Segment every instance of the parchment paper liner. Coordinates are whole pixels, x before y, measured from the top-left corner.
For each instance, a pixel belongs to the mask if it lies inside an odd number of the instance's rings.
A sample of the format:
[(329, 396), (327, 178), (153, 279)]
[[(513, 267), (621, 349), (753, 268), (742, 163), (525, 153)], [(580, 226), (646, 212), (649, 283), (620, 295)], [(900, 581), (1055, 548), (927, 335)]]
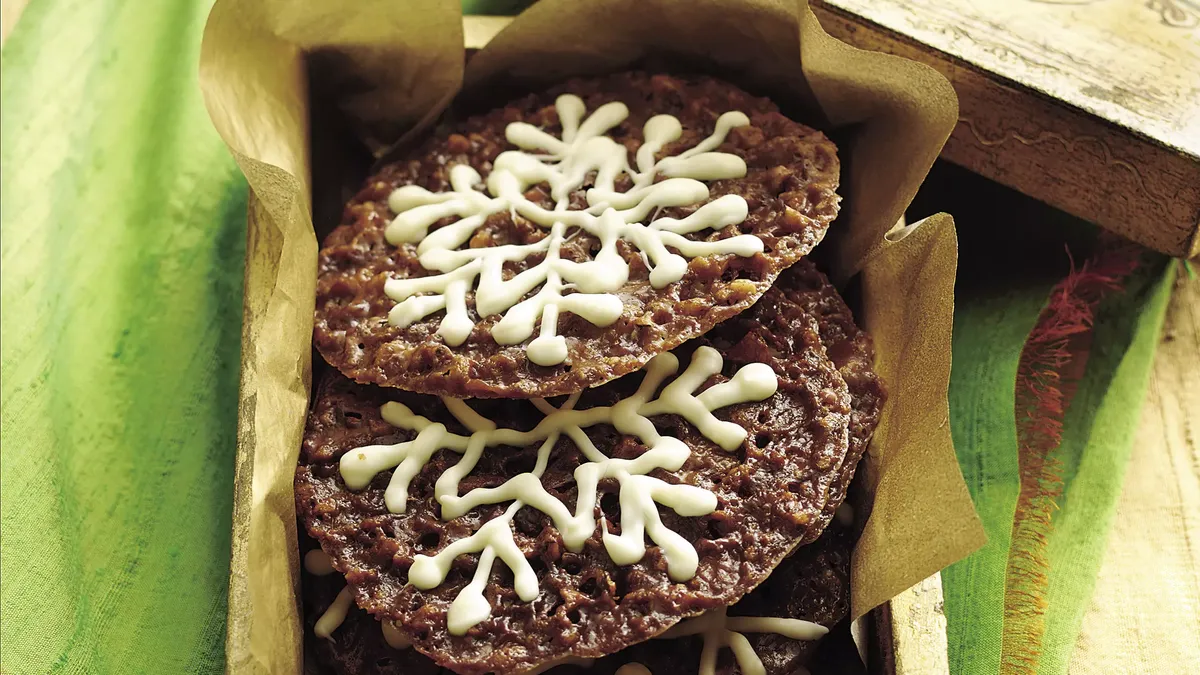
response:
[[(842, 167), (842, 213), (819, 250), (838, 281), (861, 275), (861, 319), (876, 341), (879, 371), (892, 395), (862, 470), (871, 516), (853, 557), (853, 614), (857, 617), (983, 544), (984, 536), (957, 465), (949, 431), (947, 395), (957, 247), (952, 220), (936, 215), (889, 242), (883, 235), (901, 216), (956, 122), (957, 104), (951, 85), (930, 68), (898, 57), (855, 50), (823, 33), (805, 2), (775, 0), (543, 0), (522, 14), (464, 67), (461, 17), (458, 1), (217, 0), (205, 29), (199, 76), (209, 114), (250, 182), (248, 234), (227, 643), (227, 672), (234, 674), (300, 672), (302, 643), (298, 560), (292, 487), (310, 385), (316, 254), (312, 194), (340, 194), (357, 180), (349, 166), (361, 172), (372, 155), (354, 156), (358, 146), (380, 156), (405, 134), (429, 125), (466, 81), (465, 98), (479, 98), (499, 82), (535, 88), (570, 75), (619, 70), (646, 59), (720, 74), (756, 93), (769, 95), (792, 117), (828, 131), (839, 145)], [(313, 148), (334, 148), (324, 153), (314, 181)]]

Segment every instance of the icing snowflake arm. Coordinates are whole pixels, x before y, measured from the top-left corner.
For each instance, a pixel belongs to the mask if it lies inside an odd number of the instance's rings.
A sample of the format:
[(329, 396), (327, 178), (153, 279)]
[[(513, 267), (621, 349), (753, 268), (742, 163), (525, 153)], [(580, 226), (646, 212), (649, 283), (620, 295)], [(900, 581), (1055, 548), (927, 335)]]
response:
[[(568, 93), (555, 102), (563, 134), (561, 139), (527, 123), (517, 122), (506, 127), (506, 139), (520, 149), (499, 154), (486, 181), (487, 194), (475, 188), (484, 181), (476, 170), (463, 164), (450, 168), (451, 192), (432, 193), (418, 186), (403, 186), (389, 195), (389, 207), (397, 214), (385, 230), (387, 240), (394, 245), (417, 244), (418, 262), (436, 275), (386, 281), (385, 293), (398, 303), (388, 314), (389, 324), (403, 328), (438, 311), (446, 311), (437, 333), (450, 347), (464, 344), (475, 327), (467, 306), (467, 296), (473, 289), (479, 317), (502, 316), (492, 329), (492, 337), (500, 345), (520, 345), (541, 330), (525, 351), (532, 362), (551, 367), (568, 359), (567, 341), (557, 334), (557, 319), (566, 311), (600, 327), (611, 325), (623, 313), (623, 303), (614, 293), (628, 282), (629, 266), (617, 251), (617, 242), (623, 238), (652, 260), (651, 285), (660, 289), (685, 277), (689, 258), (718, 254), (753, 256), (763, 250), (763, 242), (753, 235), (739, 235), (711, 242), (689, 240), (683, 235), (723, 229), (748, 217), (745, 199), (729, 194), (707, 203), (710, 191), (703, 181), (744, 177), (748, 167), (739, 156), (715, 151), (733, 128), (750, 124), (740, 111), (721, 114), (712, 133), (695, 146), (672, 157), (654, 158), (683, 134), (679, 120), (669, 115), (654, 115), (643, 126), (643, 142), (636, 155), (636, 170), (628, 166), (628, 149), (605, 135), (629, 116), (628, 107), (616, 101), (601, 106), (585, 119), (584, 101)], [(551, 232), (535, 244), (463, 249), (492, 214), (509, 212)], [(566, 261), (559, 254), (569, 228), (589, 233), (602, 243), (592, 261)], [(527, 188), (548, 183), (555, 208), (547, 209), (525, 198)], [(700, 206), (684, 219), (661, 218), (645, 226), (646, 217), (662, 208)], [(502, 278), (503, 263), (524, 260), (536, 254), (543, 259), (508, 280)], [(570, 195), (591, 178), (593, 185), (585, 194), (589, 209), (570, 211)], [(632, 189), (618, 193), (614, 186), (623, 174), (632, 182)], [(452, 217), (458, 219), (430, 232), (435, 223)]]
[(698, 675), (715, 675), (716, 660), (720, 648), (729, 647), (733, 653), (739, 669), (743, 675), (766, 675), (763, 663), (744, 633), (771, 633), (798, 640), (817, 640), (828, 633), (828, 629), (818, 624), (804, 620), (787, 618), (727, 616), (728, 607), (724, 607), (681, 622), (659, 636), (660, 639), (673, 639), (693, 635), (702, 635), (703, 644)]
[[(620, 534), (613, 534), (602, 524), (602, 542), (616, 564), (634, 564), (645, 555), (647, 537), (662, 549), (671, 579), (682, 581), (695, 575), (699, 557), (692, 544), (663, 524), (657, 508), (660, 504), (685, 517), (701, 516), (716, 510), (718, 500), (712, 492), (692, 485), (669, 483), (649, 475), (656, 470), (677, 471), (686, 463), (691, 451), (681, 440), (657, 433), (651, 415), (679, 414), (724, 448), (732, 438), (744, 439), (745, 431), (712, 415), (716, 407), (770, 397), (776, 388), (773, 371), (745, 365), (733, 378), (698, 395), (694, 392), (723, 367), (721, 356), (709, 346), (697, 349), (688, 368), (654, 397), (666, 378), (679, 370), (678, 358), (663, 353), (650, 362), (637, 392), (611, 406), (576, 410), (577, 394), (557, 409), (542, 399), (532, 404), (546, 416), (529, 432), (503, 428), (473, 411), (464, 400), (442, 399), (449, 410), (472, 434), (468, 437), (454, 434), (396, 403), (383, 407), (388, 423), (418, 432), (418, 437), (407, 443), (350, 450), (343, 458), (342, 475), (352, 489), (367, 485), (376, 473), (394, 467), (393, 480), (404, 486), (434, 452), (443, 447), (462, 454), (460, 461), (440, 475), (433, 490), (441, 506), (443, 520), (458, 517), (479, 506), (511, 502), (506, 511), (467, 537), (453, 542), (433, 556), (417, 555), (408, 578), (418, 588), (432, 588), (443, 582), (456, 556), (477, 552), (481, 557), (474, 579), (451, 604), (451, 633), (460, 635), (491, 612), (481, 595), (497, 556), (513, 571), (519, 596), (527, 601), (537, 594), (536, 574), (512, 539), (511, 522), (517, 511), (528, 505), (550, 516), (569, 550), (579, 552), (596, 530), (595, 508), (601, 479), (617, 479), (622, 510)], [(540, 442), (535, 470), (514, 476), (498, 487), (473, 489), (460, 497), (459, 484), (473, 470), (486, 448), (501, 446), (524, 447)], [(574, 471), (578, 495), (573, 515), (539, 480), (554, 445), (563, 434), (572, 440), (585, 460)], [(583, 429), (608, 423), (621, 433), (638, 438), (648, 449), (633, 459), (609, 458), (590, 441)], [(403, 500), (387, 499), (389, 511), (403, 512)]]

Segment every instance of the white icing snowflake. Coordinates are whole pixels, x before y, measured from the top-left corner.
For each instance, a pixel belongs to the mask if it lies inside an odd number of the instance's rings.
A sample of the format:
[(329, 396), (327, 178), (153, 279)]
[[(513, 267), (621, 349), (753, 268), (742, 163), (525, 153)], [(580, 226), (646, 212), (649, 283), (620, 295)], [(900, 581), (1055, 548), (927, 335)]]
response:
[[(705, 516), (718, 506), (714, 493), (692, 485), (668, 483), (648, 475), (657, 469), (678, 471), (691, 453), (680, 439), (659, 434), (650, 418), (662, 414), (680, 415), (721, 448), (730, 451), (742, 444), (747, 432), (737, 424), (717, 419), (711, 412), (725, 406), (766, 399), (775, 393), (778, 380), (770, 367), (759, 363), (744, 365), (730, 380), (695, 393), (711, 376), (722, 371), (723, 359), (714, 348), (700, 347), (686, 370), (659, 391), (665, 379), (679, 370), (678, 358), (663, 353), (651, 360), (637, 392), (611, 406), (574, 410), (580, 394), (573, 395), (558, 409), (541, 398), (531, 401), (546, 416), (530, 431), (502, 428), (475, 412), (462, 400), (445, 398), (443, 403), (471, 435), (458, 435), (393, 401), (382, 406), (382, 415), (391, 425), (418, 433), (414, 439), (399, 444), (362, 447), (347, 452), (340, 460), (340, 472), (349, 489), (364, 489), (378, 473), (393, 468), (384, 503), (393, 514), (405, 512), (409, 485), (435, 452), (445, 449), (462, 454), (462, 459), (438, 478), (433, 489), (445, 520), (454, 519), (479, 506), (512, 502), (503, 515), (488, 521), (470, 536), (451, 543), (433, 556), (418, 555), (409, 571), (409, 583), (426, 590), (443, 583), (456, 556), (479, 553), (479, 565), (473, 578), (452, 603), (447, 616), (449, 632), (459, 636), (491, 614), (491, 607), (483, 594), (495, 559), (500, 557), (513, 573), (516, 594), (527, 603), (539, 595), (537, 575), (513, 539), (512, 520), (521, 507), (530, 506), (550, 516), (569, 550), (579, 552), (596, 530), (595, 508), (600, 480), (610, 478), (619, 482), (620, 534), (612, 534), (601, 517), (602, 541), (614, 564), (629, 565), (642, 560), (648, 536), (663, 552), (670, 578), (680, 582), (695, 576), (699, 555), (689, 542), (663, 524), (656, 505), (662, 504), (684, 517)], [(472, 471), (486, 448), (499, 446), (528, 447), (540, 443), (535, 467), (493, 488), (477, 488), (459, 496), (459, 483)], [(586, 460), (573, 471), (578, 493), (574, 513), (543, 487), (540, 478), (547, 465), (552, 448), (563, 434), (572, 441)], [(600, 424), (610, 425), (622, 434), (635, 437), (649, 449), (634, 459), (609, 458), (593, 444), (583, 429)]]
[[(628, 281), (629, 267), (616, 248), (621, 238), (640, 251), (651, 270), (648, 280), (657, 289), (684, 278), (688, 258), (727, 253), (747, 257), (763, 251), (763, 241), (747, 233), (712, 242), (694, 241), (684, 235), (739, 224), (749, 210), (743, 197), (728, 194), (705, 204), (683, 219), (657, 218), (642, 224), (661, 208), (694, 206), (710, 199), (705, 181), (744, 177), (747, 165), (739, 156), (715, 151), (733, 128), (750, 124), (743, 112), (727, 112), (718, 118), (714, 132), (690, 150), (655, 161), (656, 154), (683, 134), (679, 120), (671, 115), (655, 115), (644, 124), (644, 141), (636, 154), (636, 169), (629, 166), (627, 149), (604, 134), (627, 118), (629, 109), (620, 102), (605, 103), (584, 120), (585, 107), (581, 98), (566, 93), (555, 101), (562, 128), (561, 140), (529, 124), (513, 123), (506, 128), (506, 140), (521, 149), (503, 152), (495, 160), (483, 192), (476, 189), (484, 179), (468, 164), (450, 168), (451, 192), (433, 193), (414, 185), (400, 187), (389, 196), (389, 208), (398, 214), (385, 230), (391, 244), (416, 243), (419, 263), (436, 276), (387, 280), (384, 292), (397, 303), (389, 313), (389, 323), (402, 328), (435, 312), (446, 310), (437, 332), (451, 347), (463, 344), (475, 326), (466, 307), (466, 294), (475, 290), (475, 310), (481, 318), (503, 315), (490, 332), (499, 345), (517, 345), (531, 337), (540, 318), (540, 334), (526, 347), (529, 360), (540, 365), (556, 365), (567, 360), (566, 340), (555, 333), (559, 314), (567, 311), (601, 327), (613, 324), (624, 309), (615, 293)], [(550, 231), (537, 243), (479, 248), (462, 248), (491, 215), (508, 211)], [(585, 231), (598, 239), (601, 247), (592, 260), (578, 262), (561, 258), (561, 247), (574, 231)], [(556, 208), (548, 211), (523, 196), (530, 186), (547, 183)], [(593, 187), (586, 192), (587, 210), (569, 210), (570, 195), (594, 172)], [(504, 281), (502, 265), (537, 255), (543, 261)], [(622, 173), (632, 179), (632, 188), (617, 193), (615, 183)], [(430, 233), (429, 229), (436, 221), (452, 217), (457, 220)]]
[[(727, 616), (727, 608), (720, 608), (695, 618), (683, 621), (659, 636), (665, 640), (700, 634), (703, 639), (698, 675), (714, 675), (720, 649), (727, 647), (731, 649), (742, 675), (765, 675), (765, 667), (744, 633), (771, 633), (797, 640), (816, 640), (828, 633), (828, 629), (818, 624), (800, 619), (767, 617)], [(632, 668), (627, 674), (618, 670), (618, 675), (651, 675), (649, 670), (642, 666), (640, 671)]]

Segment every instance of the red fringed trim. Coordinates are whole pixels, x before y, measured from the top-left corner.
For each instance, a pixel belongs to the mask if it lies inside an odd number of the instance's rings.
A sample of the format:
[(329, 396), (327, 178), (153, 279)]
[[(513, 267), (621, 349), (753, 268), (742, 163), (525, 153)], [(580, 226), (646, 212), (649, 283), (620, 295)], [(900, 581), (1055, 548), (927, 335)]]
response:
[(1048, 541), (1052, 528), (1052, 516), (1063, 490), (1062, 465), (1051, 453), (1060, 445), (1065, 414), (1087, 361), (1096, 306), (1109, 294), (1121, 290), (1123, 282), (1140, 263), (1141, 249), (1126, 242), (1111, 240), (1103, 243), (1096, 254), (1076, 270), (1073, 258), (1070, 273), (1053, 290), (1022, 351), (1017, 375), (1015, 400), (1020, 474), (1020, 491), (1016, 505), (1006, 577), (1005, 618), (1002, 640), (1001, 672), (1023, 675), (1036, 673), (1045, 628), (1046, 596), (1049, 583)]

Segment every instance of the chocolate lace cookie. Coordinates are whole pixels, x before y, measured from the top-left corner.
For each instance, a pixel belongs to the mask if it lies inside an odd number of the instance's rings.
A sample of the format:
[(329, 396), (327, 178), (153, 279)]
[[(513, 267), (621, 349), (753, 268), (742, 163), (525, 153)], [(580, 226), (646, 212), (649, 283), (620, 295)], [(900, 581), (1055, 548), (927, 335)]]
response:
[(623, 73), (577, 80), (465, 121), (431, 140), (410, 159), (383, 167), (346, 207), (342, 224), (327, 237), (320, 252), (314, 342), (326, 360), (355, 381), (461, 398), (550, 396), (581, 391), (628, 373), (752, 306), (780, 273), (817, 245), (838, 210), (839, 164), (835, 147), (823, 134), (782, 116), (775, 105), (713, 78)]
[(335, 376), (321, 385), (310, 418), (295, 486), (299, 516), (349, 582), (357, 603), (380, 619), (392, 619), (420, 651), (460, 673), (518, 672), (566, 657), (597, 658), (659, 634), (683, 618), (731, 604), (760, 583), (799, 542), (817, 538), (830, 488), (838, 479), (847, 448), (851, 398), (843, 380), (821, 346), (818, 322), (774, 289), (753, 308), (671, 354), (659, 355), (644, 371), (561, 400), (490, 400), (465, 402), (355, 385)]
[[(567, 665), (549, 670), (554, 675), (743, 675), (748, 672), (761, 672), (767, 675), (805, 675), (821, 638), (850, 612), (850, 563), (854, 540), (850, 531), (835, 524), (830, 526), (816, 541), (800, 548), (780, 565), (765, 582), (736, 604), (681, 623), (658, 639), (638, 644), (589, 665)], [(712, 661), (712, 669), (701, 667), (707, 651)]]
[[(386, 630), (381, 622), (353, 604), (352, 600), (342, 596), (347, 592), (344, 578), (328, 566), (329, 559), (312, 541), (304, 537), (303, 547), (305, 564), (302, 572), (305, 621), (306, 651), (314, 656), (320, 672), (341, 675), (438, 675), (446, 672), (430, 659), (412, 649), (396, 631)], [(323, 622), (321, 635), (317, 635), (318, 624)]]
[[(714, 611), (677, 627), (690, 634), (670, 639), (663, 638), (641, 643), (593, 662), (560, 665), (545, 671), (550, 675), (611, 675), (629, 664), (639, 664), (652, 674), (701, 675), (700, 661), (707, 648), (714, 653), (714, 675), (737, 675), (746, 671), (733, 651), (726, 648), (731, 640), (745, 640), (752, 650), (741, 659), (757, 659), (767, 675), (798, 675), (809, 662), (823, 629), (832, 628), (849, 613), (849, 567), (853, 543), (850, 531), (833, 524), (812, 544), (802, 547), (780, 565), (765, 582), (731, 608)], [(450, 672), (440, 669), (434, 661), (405, 646), (388, 643), (383, 625), (355, 606), (330, 636), (317, 642), (314, 649), (323, 668), (329, 675), (419, 675)], [(311, 636), (314, 625), (332, 605), (344, 582), (336, 573), (322, 578), (305, 573), (307, 627)]]
[(857, 326), (852, 312), (830, 281), (810, 260), (804, 259), (781, 274), (775, 287), (807, 314), (817, 319), (821, 338), (827, 354), (847, 384), (852, 403), (848, 451), (843, 459), (838, 478), (832, 485), (822, 518), (827, 524), (844, 500), (848, 486), (878, 424), (887, 395), (884, 385), (873, 369), (875, 353), (873, 343), (869, 335)]

